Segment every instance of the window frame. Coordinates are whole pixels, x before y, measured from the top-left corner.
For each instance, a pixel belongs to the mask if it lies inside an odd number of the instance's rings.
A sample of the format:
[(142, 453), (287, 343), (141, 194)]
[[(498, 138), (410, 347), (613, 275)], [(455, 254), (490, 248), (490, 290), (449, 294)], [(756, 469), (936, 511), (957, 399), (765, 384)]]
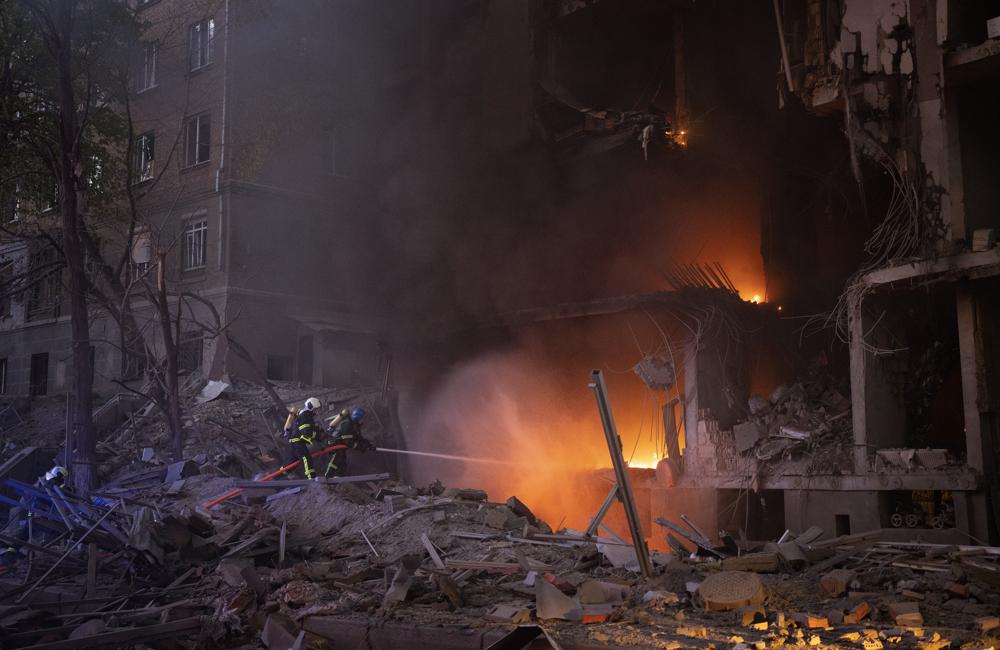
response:
[[(205, 111), (192, 116), (185, 121), (184, 136), (184, 168), (189, 168), (211, 162), (211, 112)], [(205, 159), (199, 159), (204, 147)], [(206, 135), (203, 143), (202, 139), (203, 130)], [(192, 132), (195, 136), (192, 142)], [(192, 153), (195, 158), (192, 160)]]
[[(132, 172), (135, 177), (131, 185), (137, 185), (152, 180), (155, 176), (155, 131), (148, 131), (137, 135), (136, 134), (133, 151)], [(144, 143), (149, 142), (148, 148)]]
[(214, 59), (214, 46), (215, 32), (214, 17), (207, 17), (189, 26), (188, 33), (188, 56), (189, 72), (195, 72), (211, 65)]
[[(181, 267), (184, 272), (200, 271), (206, 268), (207, 264), (208, 226), (208, 219), (206, 214), (202, 214), (193, 216), (185, 221), (184, 225), (181, 250), (182, 254)], [(192, 261), (201, 263), (191, 264)]]
[[(133, 234), (132, 241), (129, 253), (129, 259), (126, 269), (126, 282), (129, 284), (142, 278), (149, 270), (152, 265), (152, 234), (147, 226), (139, 226)], [(136, 253), (141, 250), (145, 250), (145, 256), (147, 258), (143, 261), (137, 261), (136, 257), (140, 257)]]
[[(46, 396), (48, 393), (48, 387), (50, 371), (49, 363), (50, 357), (48, 352), (30, 354), (29, 369), (29, 396), (34, 397)], [(44, 367), (44, 373), (40, 370)]]
[[(155, 41), (143, 41), (139, 43), (139, 54), (137, 62), (137, 67), (142, 73), (136, 77), (136, 84), (135, 93), (140, 94), (157, 87), (158, 59), (159, 44)], [(152, 59), (152, 66), (148, 65)]]

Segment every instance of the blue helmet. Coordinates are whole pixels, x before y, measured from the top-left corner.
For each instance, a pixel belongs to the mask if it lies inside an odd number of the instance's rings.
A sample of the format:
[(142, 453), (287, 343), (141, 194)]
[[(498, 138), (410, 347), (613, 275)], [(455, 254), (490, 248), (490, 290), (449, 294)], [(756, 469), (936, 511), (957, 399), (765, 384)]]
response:
[(354, 408), (351, 412), (350, 419), (360, 422), (365, 418), (366, 414), (365, 409), (361, 408)]

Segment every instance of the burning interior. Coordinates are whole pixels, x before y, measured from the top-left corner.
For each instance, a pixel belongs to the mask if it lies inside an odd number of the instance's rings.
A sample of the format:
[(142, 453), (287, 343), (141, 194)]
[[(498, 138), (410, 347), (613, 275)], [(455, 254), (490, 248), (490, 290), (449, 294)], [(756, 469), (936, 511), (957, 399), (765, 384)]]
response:
[[(129, 642), (228, 646), (463, 647), (515, 648), (519, 633), (572, 647), (714, 647), (744, 633), (747, 647), (835, 643), (819, 630), (848, 631), (836, 641), (880, 648), (926, 622), (968, 648), (995, 644), (948, 628), (1000, 629), (1000, 480), (1000, 299), (998, 90), (1000, 7), (995, 0), (776, 0), (770, 3), (668, 0), (245, 0), (24, 1), (0, 3), (0, 516), (0, 643), (50, 648)], [(745, 599), (713, 597), (710, 578), (755, 586)], [(52, 458), (74, 484), (51, 487)], [(713, 610), (742, 608), (738, 626)]]

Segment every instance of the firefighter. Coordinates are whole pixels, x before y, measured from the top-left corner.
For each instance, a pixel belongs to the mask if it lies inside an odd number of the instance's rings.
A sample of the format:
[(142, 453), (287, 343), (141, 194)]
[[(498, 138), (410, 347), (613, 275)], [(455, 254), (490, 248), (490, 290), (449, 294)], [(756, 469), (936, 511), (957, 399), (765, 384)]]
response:
[(51, 469), (39, 480), (44, 486), (56, 487), (61, 490), (65, 490), (67, 486), (67, 480), (69, 476), (68, 470), (64, 467), (56, 465)]
[[(367, 412), (362, 408), (353, 408), (348, 418), (339, 418), (339, 421), (331, 431), (334, 444), (343, 444), (349, 449), (356, 449), (363, 451), (374, 449), (374, 445), (362, 435), (362, 426)], [(325, 472), (325, 477), (342, 477), (347, 468), (347, 449), (337, 449), (330, 460)]]
[(284, 431), (290, 446), (290, 461), (301, 460), (303, 473), (307, 479), (317, 478), (310, 455), (309, 446), (313, 444), (317, 436), (322, 430), (316, 421), (316, 412), (321, 406), (320, 400), (314, 397), (310, 397), (305, 402), (302, 408), (295, 417), (290, 426)]

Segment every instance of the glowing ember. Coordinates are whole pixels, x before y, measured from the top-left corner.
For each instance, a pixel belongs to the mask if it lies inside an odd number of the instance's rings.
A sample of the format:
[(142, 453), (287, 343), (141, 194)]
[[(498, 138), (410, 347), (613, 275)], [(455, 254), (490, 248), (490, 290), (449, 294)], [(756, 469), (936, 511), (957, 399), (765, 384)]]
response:
[(652, 453), (645, 457), (634, 458), (628, 462), (628, 466), (634, 468), (640, 468), (655, 469), (662, 457), (657, 453)]

